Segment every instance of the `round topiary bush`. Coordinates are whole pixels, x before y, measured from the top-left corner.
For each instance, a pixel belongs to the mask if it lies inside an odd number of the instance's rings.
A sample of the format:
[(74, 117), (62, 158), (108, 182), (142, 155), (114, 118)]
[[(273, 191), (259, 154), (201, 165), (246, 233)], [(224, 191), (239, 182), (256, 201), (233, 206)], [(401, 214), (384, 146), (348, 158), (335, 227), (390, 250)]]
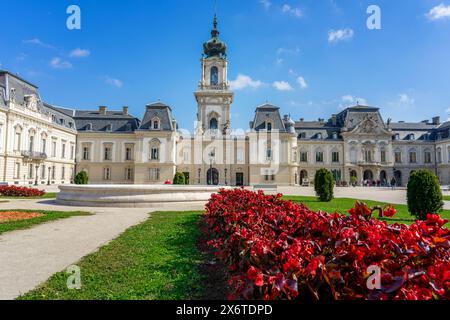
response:
[(76, 175), (74, 179), (74, 183), (77, 185), (87, 185), (89, 181), (89, 179), (87, 173), (85, 171), (81, 171)]
[(326, 169), (321, 169), (316, 172), (316, 173), (314, 181), (314, 185), (316, 193), (320, 200), (320, 201), (325, 202), (330, 202), (334, 197), (333, 189), (335, 184), (332, 173)]
[(175, 175), (173, 182), (173, 185), (185, 185), (186, 179), (185, 180), (185, 175), (183, 173), (177, 172)]
[(437, 176), (428, 170), (417, 170), (411, 176), (408, 185), (407, 195), (408, 201), (408, 207), (411, 214), (422, 220), (427, 220), (427, 214), (439, 213), (443, 207), (443, 196)]

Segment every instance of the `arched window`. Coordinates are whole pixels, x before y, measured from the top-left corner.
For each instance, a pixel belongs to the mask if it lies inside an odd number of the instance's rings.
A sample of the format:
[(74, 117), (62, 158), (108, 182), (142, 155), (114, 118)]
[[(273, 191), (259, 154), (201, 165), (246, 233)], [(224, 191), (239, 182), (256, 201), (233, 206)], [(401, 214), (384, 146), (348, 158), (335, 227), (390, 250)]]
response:
[(210, 76), (210, 82), (212, 86), (215, 86), (219, 84), (219, 71), (217, 67), (216, 66), (212, 66), (210, 71), (211, 75)]
[(210, 129), (213, 130), (217, 130), (218, 128), (218, 122), (216, 118), (212, 118), (210, 121)]

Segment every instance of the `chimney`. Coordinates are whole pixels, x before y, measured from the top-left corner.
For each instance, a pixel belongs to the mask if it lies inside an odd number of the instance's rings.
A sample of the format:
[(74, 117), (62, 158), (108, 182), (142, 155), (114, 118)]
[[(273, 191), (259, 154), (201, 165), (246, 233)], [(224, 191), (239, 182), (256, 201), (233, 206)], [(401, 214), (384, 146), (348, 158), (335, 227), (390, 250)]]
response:
[(440, 118), (438, 115), (436, 118), (435, 116), (432, 120), (433, 125), (440, 125)]
[(337, 126), (337, 115), (333, 114), (335, 115), (332, 115), (332, 119), (330, 120), (332, 120), (332, 124), (333, 126)]
[(127, 116), (128, 114), (129, 116), (129, 107), (128, 106), (124, 106), (123, 109), (123, 115)]
[(106, 113), (107, 107), (105, 106), (100, 106), (99, 109), (99, 113), (102, 115), (106, 115)]

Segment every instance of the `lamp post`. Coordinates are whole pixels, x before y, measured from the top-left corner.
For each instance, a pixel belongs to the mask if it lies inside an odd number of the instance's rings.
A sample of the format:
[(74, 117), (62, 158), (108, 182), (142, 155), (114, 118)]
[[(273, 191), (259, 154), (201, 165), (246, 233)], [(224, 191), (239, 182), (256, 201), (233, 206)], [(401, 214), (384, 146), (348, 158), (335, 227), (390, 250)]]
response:
[(227, 179), (227, 175), (228, 169), (223, 170), (225, 171), (225, 186), (229, 185), (228, 184)]
[(35, 177), (35, 184), (33, 185), (38, 186), (38, 177), (39, 171), (38, 173), (39, 169), (39, 165), (37, 163), (35, 167), (36, 168)]
[(198, 171), (198, 183), (200, 186), (201, 182), (201, 168), (199, 168)]
[(209, 155), (210, 164), (210, 168), (208, 178), (208, 184), (211, 185), (213, 184), (213, 163), (215, 155), (214, 151), (211, 151)]
[(49, 165), (48, 172), (48, 183), (47, 183), (49, 187), (51, 184), (51, 168)]

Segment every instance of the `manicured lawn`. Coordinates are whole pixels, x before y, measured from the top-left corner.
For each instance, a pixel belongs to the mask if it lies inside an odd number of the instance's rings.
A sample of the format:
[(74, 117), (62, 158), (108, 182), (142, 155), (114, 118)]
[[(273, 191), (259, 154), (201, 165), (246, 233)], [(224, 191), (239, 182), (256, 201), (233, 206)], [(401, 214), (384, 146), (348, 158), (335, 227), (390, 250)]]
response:
[(196, 246), (200, 235), (199, 225), (202, 213), (196, 212), (162, 212), (152, 214), (146, 222), (131, 228), (97, 252), (86, 257), (76, 264), (81, 270), (81, 278), (82, 286), (81, 290), (69, 290), (66, 285), (68, 274), (61, 272), (56, 274), (39, 288), (25, 295), (22, 299), (77, 300), (160, 300), (199, 299), (202, 295), (202, 276), (199, 271), (199, 267), (203, 262), (203, 256)]
[(450, 201), (450, 196), (443, 196), (443, 200), (446, 201)]
[(27, 212), (40, 213), (44, 214), (43, 216), (25, 220), (6, 222), (0, 223), (0, 234), (14, 230), (18, 230), (27, 229), (35, 225), (44, 223), (55, 220), (68, 218), (75, 216), (85, 216), (90, 215), (90, 213), (82, 212), (67, 212), (49, 211), (27, 210), (1, 210), (0, 212), (8, 212), (12, 211), (17, 212)]
[(44, 196), (40, 197), (8, 197), (0, 196), (0, 201), (3, 199), (7, 199), (24, 200), (28, 200), (45, 199), (55, 199), (57, 194), (55, 193), (46, 193)]
[[(356, 200), (354, 199), (340, 198), (342, 199), (334, 199), (328, 203), (324, 202), (320, 202), (317, 198), (313, 197), (290, 196), (286, 196), (282, 199), (291, 200), (295, 202), (299, 202), (303, 203), (311, 209), (315, 211), (321, 210), (330, 213), (338, 212), (341, 213), (347, 213), (350, 208), (354, 207)], [(394, 218), (390, 218), (384, 219), (390, 223), (402, 223), (410, 225), (415, 222), (414, 216), (411, 216), (406, 205), (395, 204), (394, 206), (397, 210), (397, 214)], [(368, 201), (362, 201), (372, 208), (375, 206), (384, 206), (387, 204), (379, 202), (367, 200)], [(441, 213), (442, 217), (450, 220), (450, 211), (445, 210)]]

